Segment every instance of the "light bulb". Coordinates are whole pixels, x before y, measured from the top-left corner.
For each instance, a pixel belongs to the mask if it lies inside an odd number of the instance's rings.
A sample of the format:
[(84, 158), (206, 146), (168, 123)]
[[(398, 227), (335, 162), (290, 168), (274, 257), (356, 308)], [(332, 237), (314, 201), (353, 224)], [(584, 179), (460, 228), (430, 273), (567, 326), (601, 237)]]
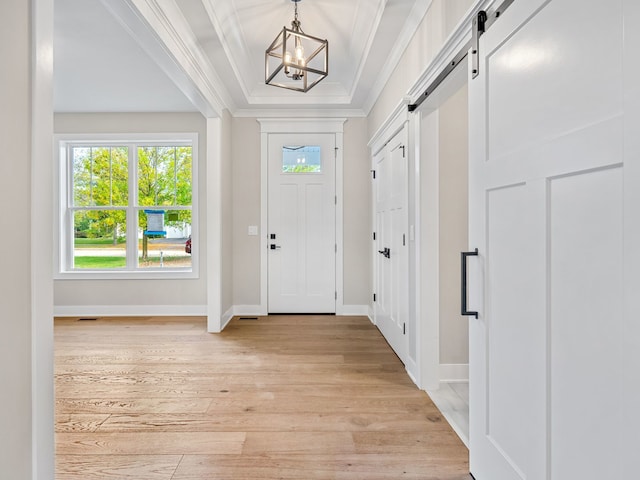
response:
[(284, 57), (284, 71), (287, 76), (290, 74), (290, 70), (289, 66), (291, 62), (291, 56), (290, 52), (286, 51)]
[(295, 48), (295, 55), (298, 62), (299, 64), (299, 61), (304, 61), (304, 49), (302, 45), (300, 44), (298, 44)]

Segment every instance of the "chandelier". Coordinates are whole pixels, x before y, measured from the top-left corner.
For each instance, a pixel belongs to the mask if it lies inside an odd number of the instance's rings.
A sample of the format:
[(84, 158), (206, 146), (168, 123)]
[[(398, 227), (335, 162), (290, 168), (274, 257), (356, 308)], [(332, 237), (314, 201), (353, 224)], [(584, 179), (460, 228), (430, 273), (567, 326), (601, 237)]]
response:
[(328, 41), (305, 34), (301, 27), (301, 23), (298, 18), (298, 3), (302, 0), (291, 0), (294, 4), (294, 18), (291, 24), (291, 30), (285, 26), (265, 52), (265, 84), (302, 92), (306, 92), (327, 76), (328, 72)]

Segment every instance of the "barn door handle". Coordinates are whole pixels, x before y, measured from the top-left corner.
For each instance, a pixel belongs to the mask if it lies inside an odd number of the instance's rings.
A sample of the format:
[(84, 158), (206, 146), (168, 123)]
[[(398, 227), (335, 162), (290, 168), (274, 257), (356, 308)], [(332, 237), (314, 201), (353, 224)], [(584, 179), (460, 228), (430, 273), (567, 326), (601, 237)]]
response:
[(474, 251), (468, 252), (461, 252), (461, 315), (466, 316), (473, 316), (478, 319), (478, 312), (474, 311), (468, 311), (467, 302), (467, 257), (472, 256), (478, 256), (478, 250), (477, 247)]

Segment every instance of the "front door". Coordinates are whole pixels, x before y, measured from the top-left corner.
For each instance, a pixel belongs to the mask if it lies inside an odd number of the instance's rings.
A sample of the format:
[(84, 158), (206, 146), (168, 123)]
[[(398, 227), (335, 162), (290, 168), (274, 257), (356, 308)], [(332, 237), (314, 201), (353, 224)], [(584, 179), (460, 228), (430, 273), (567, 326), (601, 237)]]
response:
[(336, 245), (335, 134), (269, 134), (268, 146), (268, 313), (336, 313)]
[(517, 0), (480, 39), (480, 76), (470, 81), (470, 249), (479, 248), (479, 257), (469, 257), (469, 309), (478, 311), (478, 318), (470, 318), (470, 468), (476, 480), (567, 479), (594, 480), (636, 478), (630, 445), (639, 446), (638, 401), (640, 390), (638, 354), (639, 330), (636, 309), (638, 290), (638, 219), (640, 180), (638, 56), (640, 10), (637, 0), (613, 0), (604, 4), (595, 0)]

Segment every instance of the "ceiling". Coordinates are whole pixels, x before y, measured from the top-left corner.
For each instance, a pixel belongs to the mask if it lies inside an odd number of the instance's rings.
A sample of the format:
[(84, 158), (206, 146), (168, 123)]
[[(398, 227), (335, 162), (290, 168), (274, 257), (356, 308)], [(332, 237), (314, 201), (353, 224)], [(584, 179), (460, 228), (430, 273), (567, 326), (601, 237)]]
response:
[(265, 50), (284, 26), (290, 27), (294, 9), (293, 0), (55, 0), (54, 33), (54, 109), (58, 112), (172, 112), (199, 111), (207, 115), (217, 115), (226, 107), (235, 115), (266, 115), (285, 112), (313, 112), (320, 114), (366, 115), (373, 105), (430, 5), (432, 0), (300, 0), (299, 17), (304, 33), (329, 40), (329, 76), (307, 93), (295, 92), (267, 85), (264, 81), (264, 62)]

